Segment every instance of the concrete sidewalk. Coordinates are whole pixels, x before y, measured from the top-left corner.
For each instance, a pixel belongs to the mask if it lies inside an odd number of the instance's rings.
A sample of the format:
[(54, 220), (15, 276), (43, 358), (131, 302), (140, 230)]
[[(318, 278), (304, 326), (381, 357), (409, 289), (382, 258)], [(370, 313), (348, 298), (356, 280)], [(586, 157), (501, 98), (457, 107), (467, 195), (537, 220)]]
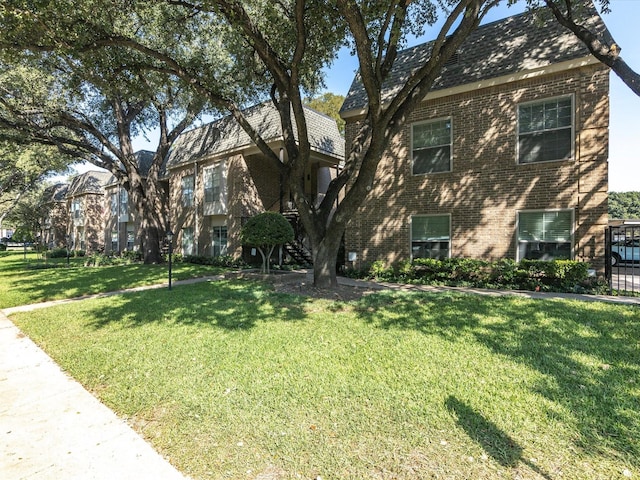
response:
[(90, 480), (182, 480), (186, 479), (122, 420), (61, 370), (43, 351), (21, 333), (4, 314), (0, 312), (0, 477), (4, 480)]

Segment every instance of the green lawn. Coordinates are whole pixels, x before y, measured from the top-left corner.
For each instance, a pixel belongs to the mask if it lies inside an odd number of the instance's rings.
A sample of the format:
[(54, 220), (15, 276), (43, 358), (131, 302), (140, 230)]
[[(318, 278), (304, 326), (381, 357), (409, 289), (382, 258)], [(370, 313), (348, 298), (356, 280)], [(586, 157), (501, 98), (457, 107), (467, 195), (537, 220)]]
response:
[[(76, 297), (84, 295), (112, 291), (145, 285), (159, 284), (168, 282), (168, 265), (149, 265), (137, 264), (101, 267), (83, 267), (84, 258), (70, 258), (70, 267), (66, 267), (66, 259), (48, 259), (47, 265), (58, 265), (59, 268), (41, 268), (45, 263), (36, 253), (28, 252), (26, 261), (22, 252), (3, 252), (0, 256), (0, 308), (4, 308), (52, 300)], [(215, 267), (180, 263), (173, 266), (173, 281), (216, 274), (223, 270)]]
[(247, 478), (400, 479), (430, 478), (449, 479), (614, 479), (640, 476), (640, 312), (638, 308), (596, 303), (496, 298), (450, 294), (378, 293), (355, 303), (341, 303), (277, 294), (262, 284), (221, 281), (91, 300), (15, 315), (11, 318), (66, 370), (128, 421), (178, 468), (195, 479)]

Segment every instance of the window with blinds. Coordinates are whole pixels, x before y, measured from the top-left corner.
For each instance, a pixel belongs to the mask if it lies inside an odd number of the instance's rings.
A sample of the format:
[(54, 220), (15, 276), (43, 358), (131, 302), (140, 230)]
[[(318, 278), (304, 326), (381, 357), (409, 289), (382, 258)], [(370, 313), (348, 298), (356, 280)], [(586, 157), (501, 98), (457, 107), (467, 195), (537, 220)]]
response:
[(522, 164), (529, 163), (569, 159), (573, 157), (573, 104), (572, 97), (563, 97), (539, 102), (523, 104), (518, 107), (518, 162)]
[(551, 260), (556, 259), (572, 259), (573, 223), (573, 214), (572, 210), (518, 212), (518, 260), (529, 259)]
[(446, 172), (451, 171), (452, 136), (451, 129), (451, 119), (442, 119), (440, 120), (417, 123), (412, 125), (412, 173), (415, 175), (422, 174)]
[(440, 259), (450, 257), (450, 215), (442, 215), (413, 216), (411, 219), (411, 251), (412, 259), (419, 258), (435, 258)]

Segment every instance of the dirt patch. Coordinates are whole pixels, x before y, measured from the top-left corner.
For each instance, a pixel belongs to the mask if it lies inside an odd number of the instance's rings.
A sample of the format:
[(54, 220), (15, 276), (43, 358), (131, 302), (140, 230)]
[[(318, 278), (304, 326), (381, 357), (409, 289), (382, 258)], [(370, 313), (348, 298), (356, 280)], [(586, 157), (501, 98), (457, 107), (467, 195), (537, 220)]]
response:
[(275, 272), (268, 275), (255, 272), (243, 272), (234, 274), (234, 278), (245, 278), (264, 281), (270, 283), (276, 292), (315, 298), (319, 298), (340, 301), (359, 300), (362, 296), (373, 292), (373, 289), (342, 285), (340, 285), (336, 288), (315, 288), (310, 277), (302, 273), (280, 272)]

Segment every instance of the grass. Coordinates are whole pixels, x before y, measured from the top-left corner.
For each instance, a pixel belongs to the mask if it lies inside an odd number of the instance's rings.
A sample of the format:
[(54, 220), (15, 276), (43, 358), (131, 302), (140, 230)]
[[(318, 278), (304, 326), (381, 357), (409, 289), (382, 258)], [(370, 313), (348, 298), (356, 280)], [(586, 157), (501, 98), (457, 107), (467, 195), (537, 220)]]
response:
[[(46, 265), (60, 268), (43, 268), (45, 262), (35, 253), (29, 252), (25, 260), (22, 252), (3, 252), (0, 256), (0, 308), (4, 308), (58, 299), (68, 298), (141, 286), (168, 282), (168, 265), (150, 265), (136, 264), (93, 268), (83, 266), (85, 258), (70, 258), (70, 267), (66, 267), (66, 258), (48, 260)], [(221, 273), (222, 269), (208, 266), (178, 263), (173, 265), (173, 281)]]
[(175, 287), (172, 292), (154, 290), (92, 300), (12, 316), (14, 321), (67, 371), (128, 421), (180, 470), (196, 479), (246, 478), (403, 479), (425, 478), (472, 479), (524, 478), (609, 479), (640, 476), (640, 309), (610, 304), (480, 297), (460, 294), (378, 293), (351, 304), (277, 294), (262, 284), (222, 281)]

